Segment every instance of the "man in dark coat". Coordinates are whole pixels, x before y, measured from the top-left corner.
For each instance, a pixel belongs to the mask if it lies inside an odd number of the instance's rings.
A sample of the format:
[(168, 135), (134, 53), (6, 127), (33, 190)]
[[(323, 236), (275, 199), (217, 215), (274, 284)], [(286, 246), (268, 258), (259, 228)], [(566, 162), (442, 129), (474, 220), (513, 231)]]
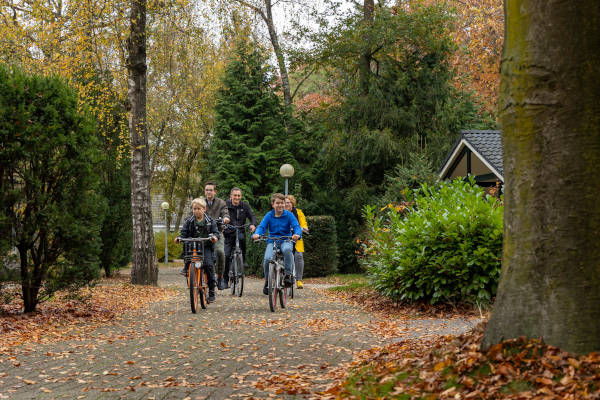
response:
[[(222, 217), (222, 222), (226, 224), (230, 222), (228, 211), (225, 201), (217, 197), (216, 198), (217, 190), (216, 185), (212, 182), (205, 183), (205, 194), (207, 206), (206, 214), (214, 220)], [(224, 239), (223, 232), (223, 227), (219, 224), (219, 240), (216, 245), (215, 248), (217, 256), (217, 273), (222, 273), (225, 267)], [(221, 291), (221, 286), (219, 283), (218, 287)]]
[[(257, 222), (255, 217), (252, 212), (250, 205), (246, 202), (241, 200), (242, 196), (242, 190), (236, 187), (230, 190), (230, 197), (226, 202), (231, 225), (240, 226), (246, 223), (246, 220), (249, 220), (251, 225), (249, 227), (252, 233), (255, 231)], [(223, 288), (225, 289), (229, 287), (228, 280), (232, 252), (235, 248), (235, 240), (236, 230), (233, 228), (226, 228), (224, 232), (225, 241), (224, 245), (225, 249), (225, 269), (222, 281), (219, 282), (219, 289)], [(244, 269), (246, 265), (246, 252), (245, 231), (242, 229), (238, 229), (239, 239), (244, 261)]]

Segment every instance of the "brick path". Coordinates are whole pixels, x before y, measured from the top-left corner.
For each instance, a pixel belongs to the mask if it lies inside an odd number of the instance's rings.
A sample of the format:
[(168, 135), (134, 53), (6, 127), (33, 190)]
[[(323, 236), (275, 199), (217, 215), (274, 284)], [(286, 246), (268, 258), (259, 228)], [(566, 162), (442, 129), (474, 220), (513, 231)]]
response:
[[(90, 332), (85, 340), (54, 343), (50, 345), (31, 344), (22, 346), (12, 355), (0, 355), (0, 399), (166, 399), (307, 398), (311, 395), (301, 393), (294, 395), (277, 393), (278, 388), (294, 388), (306, 391), (317, 390), (328, 382), (327, 373), (336, 366), (351, 359), (354, 352), (400, 338), (385, 338), (377, 329), (390, 321), (376, 321), (375, 317), (347, 304), (323, 298), (321, 291), (309, 285), (290, 301), (286, 310), (269, 311), (267, 297), (261, 294), (262, 280), (247, 279), (243, 298), (232, 298), (227, 291), (219, 292), (215, 303), (195, 314), (190, 313), (189, 301), (183, 286), (183, 278), (177, 275), (178, 268), (161, 269), (159, 285), (181, 288), (181, 296), (170, 300), (150, 304), (148, 308), (128, 314), (108, 325)], [(442, 333), (457, 333), (470, 325), (463, 321), (405, 321), (406, 337)]]

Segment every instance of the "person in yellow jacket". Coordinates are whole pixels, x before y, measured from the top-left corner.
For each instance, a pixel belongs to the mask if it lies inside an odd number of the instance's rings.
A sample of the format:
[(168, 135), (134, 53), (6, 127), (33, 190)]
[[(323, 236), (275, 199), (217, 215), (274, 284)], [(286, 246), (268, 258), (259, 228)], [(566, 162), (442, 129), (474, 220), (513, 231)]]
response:
[[(303, 279), (304, 261), (303, 255), (304, 251), (304, 244), (302, 238), (296, 242), (294, 254), (294, 258), (296, 273), (297, 288), (302, 290), (303, 286), (302, 277)], [(296, 208), (297, 201), (293, 195), (287, 195), (285, 199), (285, 209), (290, 212), (295, 216), (299, 223), (303, 233), (308, 233), (308, 227), (305, 215), (301, 210)]]

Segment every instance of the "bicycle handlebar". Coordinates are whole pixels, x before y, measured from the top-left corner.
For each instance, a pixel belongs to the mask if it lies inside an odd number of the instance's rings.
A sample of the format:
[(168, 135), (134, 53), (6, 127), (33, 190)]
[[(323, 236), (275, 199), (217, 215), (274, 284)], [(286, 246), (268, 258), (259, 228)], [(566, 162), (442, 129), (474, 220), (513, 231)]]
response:
[(217, 236), (211, 234), (209, 237), (205, 238), (185, 238), (177, 237), (177, 240), (181, 242), (197, 242), (210, 241), (212, 238)]
[(243, 228), (247, 227), (251, 225), (250, 223), (245, 223), (247, 224), (239, 225), (223, 224), (223, 227), (226, 228), (232, 228), (236, 229)]
[(261, 240), (265, 241), (270, 239), (271, 240), (277, 241), (280, 240), (289, 241), (293, 241), (293, 236), (276, 236), (260, 235), (259, 238), (258, 238), (253, 241), (261, 241)]

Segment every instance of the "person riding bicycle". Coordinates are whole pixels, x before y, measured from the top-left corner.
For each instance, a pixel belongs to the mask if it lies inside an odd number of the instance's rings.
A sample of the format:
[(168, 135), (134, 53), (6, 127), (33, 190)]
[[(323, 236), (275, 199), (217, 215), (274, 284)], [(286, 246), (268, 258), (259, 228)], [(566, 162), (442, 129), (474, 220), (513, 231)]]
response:
[[(302, 231), (300, 226), (293, 214), (288, 211), (284, 210), (285, 200), (285, 196), (280, 193), (271, 194), (271, 204), (273, 209), (265, 215), (252, 237), (255, 240), (268, 231), (270, 236), (288, 236), (293, 231), (292, 240), (297, 240), (301, 237)], [(280, 248), (284, 256), (285, 275), (284, 282), (287, 287), (291, 286), (292, 282), (293, 248), (293, 243), (288, 241), (280, 241)], [(268, 261), (273, 258), (273, 239), (267, 240), (267, 246), (264, 254), (263, 265), (265, 277), (265, 284), (262, 292), (267, 296), (268, 290), (267, 288), (268, 284), (267, 280), (268, 274)]]
[[(226, 202), (231, 225), (238, 226), (244, 225), (248, 218), (251, 224), (249, 227), (252, 232), (255, 231), (257, 222), (249, 204), (241, 200), (242, 196), (242, 189), (235, 187), (230, 191), (230, 197)], [(243, 257), (244, 263), (244, 268), (246, 268), (246, 250), (245, 233), (244, 229), (225, 228), (223, 232), (225, 239), (225, 268), (223, 276), (223, 289), (229, 288), (229, 284), (228, 279), (231, 261), (231, 255), (235, 247), (236, 237), (236, 231), (239, 235), (239, 242)], [(221, 288), (221, 283), (218, 287)]]
[[(294, 257), (297, 288), (302, 290), (303, 286), (304, 256), (304, 246), (303, 239), (301, 239), (296, 242), (294, 249)], [(294, 196), (290, 194), (285, 196), (285, 210), (292, 212), (300, 224), (303, 233), (308, 233), (308, 227), (305, 215), (302, 210), (296, 207), (297, 202)]]
[[(219, 233), (215, 221), (206, 214), (206, 202), (204, 198), (195, 198), (192, 202), (193, 215), (185, 221), (181, 229), (179, 237), (174, 239), (177, 244), (180, 238), (211, 238), (211, 243), (204, 244), (204, 251), (203, 255), (204, 261), (204, 266), (207, 276), (207, 281), (209, 292), (207, 301), (210, 303), (215, 301), (215, 288), (216, 284), (214, 279), (213, 256), (213, 246), (219, 239)], [(185, 265), (181, 272), (183, 275), (187, 275), (189, 265), (190, 261), (186, 261)]]
[[(204, 187), (207, 206), (206, 212), (211, 219), (216, 220), (221, 217), (224, 224), (228, 224), (230, 221), (227, 207), (225, 201), (217, 197), (216, 198), (217, 190), (216, 184), (212, 182), (207, 182)], [(223, 231), (223, 227), (218, 225), (219, 235), (218, 233), (219, 241), (216, 246), (217, 262), (217, 271), (222, 273), (225, 267), (224, 238), (222, 231)], [(221, 283), (222, 279), (219, 279), (219, 290), (222, 290)], [(218, 278), (222, 278), (220, 274)]]

